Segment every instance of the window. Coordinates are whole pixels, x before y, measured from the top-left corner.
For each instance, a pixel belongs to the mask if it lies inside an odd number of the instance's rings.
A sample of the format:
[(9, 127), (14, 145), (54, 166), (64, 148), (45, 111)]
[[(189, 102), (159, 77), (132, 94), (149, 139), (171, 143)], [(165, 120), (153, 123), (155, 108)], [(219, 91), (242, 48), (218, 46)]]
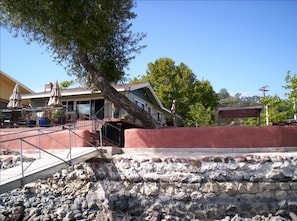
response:
[(158, 112), (157, 115), (157, 121), (161, 121), (161, 113)]
[(67, 109), (69, 113), (70, 112), (74, 111), (74, 101), (68, 101)]
[(74, 110), (74, 101), (63, 101), (62, 104), (66, 109), (67, 112), (73, 112)]
[(118, 108), (114, 110), (113, 111), (113, 118), (119, 118), (120, 114), (120, 110)]
[(77, 112), (80, 114), (89, 116), (90, 114), (91, 108), (90, 110), (91, 105), (90, 107), (90, 101), (78, 101), (76, 106), (77, 108)]
[(141, 102), (136, 100), (135, 102), (137, 106), (144, 110), (145, 109), (145, 105)]

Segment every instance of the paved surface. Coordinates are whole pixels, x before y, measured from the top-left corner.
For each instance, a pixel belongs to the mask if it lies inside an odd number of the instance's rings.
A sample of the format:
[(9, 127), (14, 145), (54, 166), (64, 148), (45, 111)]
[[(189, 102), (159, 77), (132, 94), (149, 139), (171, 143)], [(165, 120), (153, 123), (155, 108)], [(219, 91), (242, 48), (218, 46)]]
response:
[[(48, 153), (44, 152), (35, 151), (23, 152), (25, 157), (33, 158), (37, 159), (32, 162), (25, 162), (15, 167), (4, 170), (0, 170), (0, 193), (6, 192), (12, 189), (17, 188), (27, 183), (34, 181), (34, 180), (47, 177), (60, 170), (69, 166), (86, 160), (95, 157), (102, 157), (100, 153), (97, 148), (91, 147), (77, 147), (71, 149), (71, 153), (69, 149), (51, 150), (47, 150)], [(104, 147), (103, 151), (106, 157), (111, 157), (112, 151), (112, 147)]]
[(207, 156), (237, 156), (251, 154), (256, 155), (285, 156), (289, 156), (287, 157), (293, 156), (297, 157), (297, 147), (280, 147), (278, 148), (275, 147), (271, 148), (123, 148), (123, 154), (116, 155), (113, 157), (122, 157), (134, 159), (142, 159), (152, 157), (169, 158), (167, 157), (178, 158), (176, 157), (183, 158), (200, 159)]

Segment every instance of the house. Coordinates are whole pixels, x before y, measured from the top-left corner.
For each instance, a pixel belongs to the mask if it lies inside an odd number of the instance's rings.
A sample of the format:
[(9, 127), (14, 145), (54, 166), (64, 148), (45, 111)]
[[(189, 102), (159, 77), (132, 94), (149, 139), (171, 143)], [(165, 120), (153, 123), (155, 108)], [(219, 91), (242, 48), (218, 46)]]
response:
[[(10, 97), (13, 91), (16, 84), (18, 84), (19, 90), (21, 94), (24, 94), (33, 93), (35, 92), (24, 85), (20, 82), (16, 80), (2, 71), (0, 69), (0, 127), (3, 127), (4, 124), (10, 125), (11, 127), (13, 122), (18, 121), (21, 117), (21, 112), (19, 111), (12, 111), (7, 109), (7, 105), (9, 102)], [(24, 107), (28, 107), (29, 103), (25, 100), (21, 102)]]
[[(13, 90), (16, 84), (18, 83), (21, 94), (24, 94), (33, 93), (35, 92), (24, 85), (20, 82), (14, 79), (13, 78), (2, 71), (0, 69), (0, 109), (6, 109), (7, 105), (9, 101), (9, 97), (10, 97)], [(28, 101), (23, 101), (23, 105), (25, 106), (28, 106)]]
[[(99, 90), (94, 90), (83, 87), (79, 87), (77, 88), (61, 89), (61, 101), (65, 115), (65, 119), (66, 123), (70, 123), (80, 121), (86, 121), (95, 119), (99, 119), (104, 122), (103, 133), (106, 139), (120, 146), (123, 146), (124, 138), (124, 130), (128, 128), (142, 127), (141, 122), (137, 119), (135, 119), (126, 112), (126, 110), (120, 108), (110, 101), (105, 99)], [(149, 83), (139, 83), (135, 84), (121, 84), (113, 85), (116, 90), (126, 96), (138, 106), (148, 112), (153, 118), (158, 126), (158, 127), (162, 127), (166, 125), (166, 119), (173, 116), (172, 115), (171, 111), (164, 107), (160, 101)], [(39, 114), (45, 107), (46, 109), (50, 96), (52, 83), (50, 83), (45, 85), (44, 91), (37, 93), (22, 94), (22, 100), (29, 102), (31, 107)]]

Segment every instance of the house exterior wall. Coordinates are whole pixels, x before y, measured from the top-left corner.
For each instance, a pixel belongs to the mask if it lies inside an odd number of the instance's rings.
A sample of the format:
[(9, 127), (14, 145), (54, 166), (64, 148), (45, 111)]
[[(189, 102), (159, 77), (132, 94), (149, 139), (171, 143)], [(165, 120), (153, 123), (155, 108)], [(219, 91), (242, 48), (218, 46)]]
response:
[(143, 91), (138, 90), (136, 91), (130, 92), (128, 95), (128, 97), (131, 101), (135, 103), (138, 102), (144, 105), (144, 107), (143, 105), (145, 111), (149, 112), (149, 108), (150, 109), (150, 113), (152, 117), (157, 121), (160, 126), (166, 123), (166, 116), (164, 112), (160, 109), (156, 108), (156, 105), (152, 103), (148, 96), (145, 96), (143, 92)]
[[(0, 71), (0, 109), (5, 109), (7, 104), (8, 104), (9, 98), (17, 82), (7, 76)], [(20, 93), (23, 94), (31, 93), (32, 92), (28, 90), (23, 87), (23, 86), (19, 84)], [(27, 105), (29, 104), (28, 101), (24, 101), (26, 100), (22, 101), (23, 105)]]
[(33, 108), (40, 107), (45, 107), (48, 101), (48, 98), (38, 98), (36, 99), (32, 99), (30, 102), (30, 103)]
[[(68, 96), (62, 96), (61, 101), (62, 103), (67, 102), (74, 102), (74, 111), (77, 111), (76, 105), (80, 102), (87, 101), (91, 101), (103, 99), (102, 95), (98, 94), (93, 94), (91, 95), (86, 95)], [(50, 94), (48, 94), (48, 97), (38, 98), (30, 99), (30, 102), (33, 108), (47, 107), (47, 104), (49, 100)]]
[[(143, 107), (145, 111), (149, 112), (149, 108), (150, 109), (150, 113), (151, 115), (156, 121), (159, 126), (164, 126), (166, 122), (166, 115), (164, 111), (159, 108), (157, 104), (153, 104), (150, 97), (149, 96), (145, 96), (145, 91), (140, 89), (141, 90), (127, 91), (123, 92), (128, 99), (134, 103), (138, 102), (139, 103), (143, 104)], [(105, 100), (104, 113), (105, 111), (105, 118), (119, 118), (131, 121), (138, 124), (142, 123), (138, 120), (133, 118), (123, 109), (118, 107), (110, 101), (109, 100)]]

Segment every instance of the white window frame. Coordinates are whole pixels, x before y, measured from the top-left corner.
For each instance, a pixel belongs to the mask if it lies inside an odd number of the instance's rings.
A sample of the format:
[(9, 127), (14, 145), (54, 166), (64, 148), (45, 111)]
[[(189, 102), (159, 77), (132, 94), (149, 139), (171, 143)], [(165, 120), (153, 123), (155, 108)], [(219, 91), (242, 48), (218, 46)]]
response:
[[(141, 101), (137, 99), (135, 99), (135, 103), (136, 105), (144, 110), (146, 110), (146, 106), (145, 103), (144, 103)], [(139, 105), (140, 104), (142, 105)]]

